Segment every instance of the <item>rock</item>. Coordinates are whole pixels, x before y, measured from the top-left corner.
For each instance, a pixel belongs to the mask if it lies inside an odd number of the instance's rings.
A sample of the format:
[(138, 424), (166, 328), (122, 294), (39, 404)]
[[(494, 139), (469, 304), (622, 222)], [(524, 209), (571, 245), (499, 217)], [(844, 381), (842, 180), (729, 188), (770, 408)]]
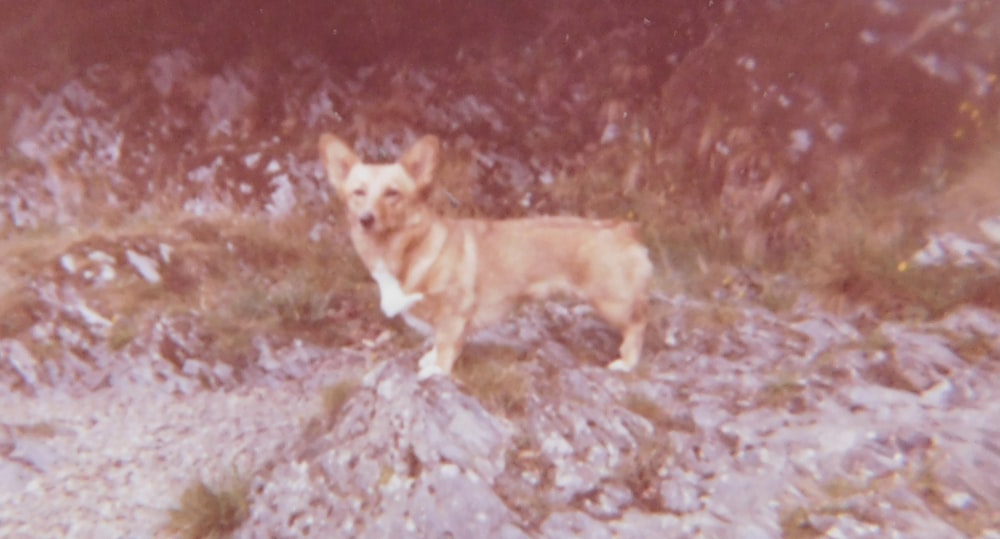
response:
[(39, 363), (24, 346), (19, 341), (6, 339), (0, 342), (0, 364), (7, 363), (16, 373), (24, 385), (33, 393), (39, 389)]
[(902, 382), (918, 392), (926, 391), (941, 380), (945, 376), (963, 369), (966, 364), (952, 351), (944, 337), (938, 335), (914, 331), (908, 328), (891, 324), (881, 324), (880, 329), (894, 344), (893, 357), (899, 368), (899, 373), (903, 378)]
[[(504, 468), (504, 454), (511, 435), (508, 427), (488, 414), (475, 400), (459, 392), (450, 379), (434, 379), (419, 384), (412, 362), (389, 361), (370, 372), (331, 430), (306, 443), (296, 457), (278, 465), (261, 487), (265, 494), (253, 516), (256, 530), (285, 530), (290, 536), (303, 531), (304, 522), (334, 521), (343, 523), (357, 537), (419, 536), (490, 537), (524, 537), (515, 517), (491, 487)], [(324, 501), (314, 499), (307, 505), (290, 505), (282, 500), (302, 490), (329, 492)], [(305, 470), (295, 473), (305, 483), (286, 482), (288, 467)], [(358, 514), (357, 507), (368, 509)]]
[(162, 280), (161, 276), (157, 268), (157, 264), (156, 260), (148, 256), (139, 253), (130, 249), (126, 249), (125, 254), (127, 260), (139, 274), (142, 278), (151, 284), (159, 284)]
[(62, 457), (45, 439), (23, 436), (18, 438), (13, 451), (9, 454), (8, 458), (14, 462), (18, 462), (40, 473), (45, 473), (51, 469), (60, 462)]
[(687, 478), (678, 478), (678, 479), (665, 481), (661, 484), (659, 493), (663, 503), (664, 509), (672, 513), (681, 514), (693, 513), (702, 509), (704, 505), (701, 500), (701, 494), (699, 489), (695, 483)]
[(543, 538), (558, 539), (573, 537), (583, 539), (612, 539), (614, 536), (607, 525), (583, 514), (574, 512), (555, 513), (545, 520), (541, 527), (541, 533)]

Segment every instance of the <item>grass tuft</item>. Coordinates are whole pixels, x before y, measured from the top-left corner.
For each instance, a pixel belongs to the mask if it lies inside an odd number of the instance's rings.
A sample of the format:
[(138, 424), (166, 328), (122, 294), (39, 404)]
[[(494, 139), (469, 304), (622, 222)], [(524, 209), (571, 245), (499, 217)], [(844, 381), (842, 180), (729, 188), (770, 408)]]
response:
[(219, 489), (213, 489), (200, 480), (196, 481), (183, 492), (180, 502), (180, 506), (169, 511), (170, 518), (167, 529), (187, 539), (220, 539), (228, 537), (249, 517), (250, 497), (250, 482), (248, 478), (243, 478), (234, 473)]
[(662, 482), (661, 471), (668, 463), (670, 456), (670, 447), (664, 442), (653, 438), (643, 437), (639, 441), (634, 454), (624, 460), (617, 470), (617, 474), (632, 493), (636, 501), (637, 506), (643, 510), (653, 512), (662, 512), (664, 508), (663, 500), (659, 490)]
[(465, 358), (457, 363), (454, 370), (455, 377), (462, 382), (464, 389), (475, 397), (488, 408), (498, 411), (509, 418), (523, 415), (527, 410), (531, 384), (529, 376), (518, 366), (516, 350), (501, 346), (472, 344), (466, 347)]
[(816, 539), (823, 536), (822, 532), (818, 530), (811, 524), (809, 511), (801, 506), (793, 509), (782, 511), (779, 520), (779, 524), (782, 531), (781, 537), (784, 539)]
[(788, 408), (792, 411), (799, 411), (803, 405), (801, 397), (805, 390), (805, 386), (800, 377), (790, 373), (786, 373), (773, 378), (762, 387), (756, 398), (757, 405), (773, 408)]
[(324, 416), (328, 418), (334, 419), (338, 417), (346, 404), (358, 389), (359, 385), (357, 380), (352, 379), (339, 382), (322, 390), (322, 400)]
[(696, 427), (690, 418), (685, 419), (676, 417), (670, 414), (658, 403), (653, 399), (645, 395), (635, 392), (631, 392), (626, 395), (624, 404), (626, 408), (634, 413), (643, 417), (650, 421), (657, 429), (690, 432), (694, 432)]

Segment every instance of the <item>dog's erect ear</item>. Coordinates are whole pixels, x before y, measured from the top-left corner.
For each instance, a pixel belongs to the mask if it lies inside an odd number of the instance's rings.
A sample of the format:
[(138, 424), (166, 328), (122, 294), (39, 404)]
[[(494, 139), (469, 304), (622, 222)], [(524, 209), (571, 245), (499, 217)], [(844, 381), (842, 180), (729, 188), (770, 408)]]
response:
[(415, 181), (418, 187), (424, 187), (430, 184), (436, 168), (440, 144), (439, 139), (432, 135), (426, 135), (413, 144), (398, 161)]
[(318, 147), (321, 159), (326, 169), (330, 183), (339, 191), (351, 168), (360, 161), (354, 151), (336, 136), (325, 132), (319, 139)]

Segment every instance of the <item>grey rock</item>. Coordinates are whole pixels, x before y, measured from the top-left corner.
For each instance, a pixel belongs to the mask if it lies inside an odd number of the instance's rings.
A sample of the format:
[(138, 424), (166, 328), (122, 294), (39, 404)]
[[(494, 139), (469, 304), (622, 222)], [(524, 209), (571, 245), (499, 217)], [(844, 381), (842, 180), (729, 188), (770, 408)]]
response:
[(665, 509), (670, 512), (678, 514), (684, 514), (696, 512), (703, 509), (704, 505), (701, 499), (701, 492), (697, 485), (693, 482), (686, 478), (679, 478), (675, 480), (668, 480), (663, 482), (660, 487), (660, 495)]
[(550, 515), (541, 526), (542, 537), (549, 539), (560, 539), (570, 537), (585, 539), (610, 539), (614, 537), (609, 526), (584, 514), (576, 512), (561, 512)]
[(0, 342), (0, 364), (7, 363), (15, 372), (23, 383), (33, 392), (38, 390), (39, 386), (39, 363), (32, 355), (22, 343), (16, 340), (5, 339)]
[(141, 277), (148, 282), (152, 284), (158, 284), (163, 280), (158, 269), (158, 262), (153, 258), (137, 252), (131, 249), (126, 249), (125, 254), (127, 260)]

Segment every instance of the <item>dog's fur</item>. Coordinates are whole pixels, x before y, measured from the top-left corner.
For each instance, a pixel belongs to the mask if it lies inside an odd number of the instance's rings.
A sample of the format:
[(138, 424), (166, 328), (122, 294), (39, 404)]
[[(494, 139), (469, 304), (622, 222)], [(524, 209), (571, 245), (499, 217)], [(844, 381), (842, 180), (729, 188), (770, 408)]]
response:
[(589, 301), (603, 318), (623, 334), (619, 357), (609, 365), (612, 370), (630, 371), (639, 360), (647, 314), (647, 290), (653, 270), (646, 249), (637, 239), (634, 227), (627, 223), (569, 217), (548, 217), (510, 220), (452, 219), (436, 215), (427, 202), (439, 150), (437, 137), (421, 137), (395, 164), (364, 164), (344, 142), (329, 133), (319, 138), (319, 151), (332, 185), (346, 205), (351, 241), (380, 289), (382, 313), (391, 318), (401, 313), (410, 325), (433, 337), (433, 347), (420, 359), (420, 378), (450, 372), (469, 330), (498, 320), (522, 299), (546, 297), (556, 293), (571, 293)]

